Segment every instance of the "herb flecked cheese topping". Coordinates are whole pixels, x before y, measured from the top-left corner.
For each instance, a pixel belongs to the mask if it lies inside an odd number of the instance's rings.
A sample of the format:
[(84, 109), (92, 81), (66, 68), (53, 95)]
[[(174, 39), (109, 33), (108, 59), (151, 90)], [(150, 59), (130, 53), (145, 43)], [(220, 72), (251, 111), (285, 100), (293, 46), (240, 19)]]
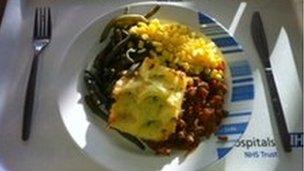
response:
[(137, 74), (132, 77), (123, 76), (120, 80), (117, 81), (113, 91), (115, 102), (112, 106), (110, 113), (109, 126), (143, 139), (157, 141), (162, 141), (168, 139), (171, 134), (175, 132), (176, 122), (178, 116), (182, 113), (181, 108), (183, 98), (187, 84), (190, 79), (184, 73), (161, 65), (154, 59), (146, 58), (142, 65), (140, 67)]

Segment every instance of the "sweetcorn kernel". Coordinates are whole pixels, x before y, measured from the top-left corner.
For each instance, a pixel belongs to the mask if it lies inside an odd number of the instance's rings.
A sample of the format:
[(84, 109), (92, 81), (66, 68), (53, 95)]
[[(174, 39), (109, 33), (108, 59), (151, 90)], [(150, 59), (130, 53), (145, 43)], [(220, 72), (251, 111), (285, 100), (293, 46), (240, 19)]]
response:
[(215, 79), (220, 80), (222, 79), (222, 75), (218, 73), (215, 75)]
[[(170, 61), (173, 65), (178, 66), (182, 66), (188, 71), (198, 73), (204, 70), (204, 68), (209, 68), (214, 69), (218, 66), (223, 62), (221, 51), (216, 47), (215, 43), (205, 36), (195, 32), (191, 32), (189, 28), (183, 25), (176, 23), (162, 23), (157, 19), (152, 19), (148, 24), (144, 23), (140, 23), (135, 26), (131, 27), (129, 31), (134, 34), (140, 35), (144, 40), (150, 41), (155, 48), (156, 52), (163, 54), (156, 59), (158, 59), (163, 62), (166, 61)], [(223, 74), (218, 71), (212, 75), (215, 77), (218, 72), (222, 76)], [(153, 55), (157, 54), (154, 51)]]
[(157, 47), (162, 46), (162, 43), (161, 43), (157, 41), (152, 41), (152, 44)]

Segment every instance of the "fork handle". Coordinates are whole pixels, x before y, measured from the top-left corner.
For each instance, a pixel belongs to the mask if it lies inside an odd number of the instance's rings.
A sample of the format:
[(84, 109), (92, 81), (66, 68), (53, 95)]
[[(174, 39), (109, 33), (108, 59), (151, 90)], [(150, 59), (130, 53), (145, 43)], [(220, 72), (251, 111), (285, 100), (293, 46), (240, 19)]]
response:
[(27, 141), (29, 139), (31, 127), (32, 113), (33, 113), (34, 99), (35, 94), (36, 80), (38, 65), (39, 60), (38, 55), (38, 53), (35, 53), (33, 59), (32, 63), (31, 68), (29, 79), (27, 85), (26, 93), (25, 98), (23, 116), (23, 120), (22, 135), (22, 139), (23, 141)]

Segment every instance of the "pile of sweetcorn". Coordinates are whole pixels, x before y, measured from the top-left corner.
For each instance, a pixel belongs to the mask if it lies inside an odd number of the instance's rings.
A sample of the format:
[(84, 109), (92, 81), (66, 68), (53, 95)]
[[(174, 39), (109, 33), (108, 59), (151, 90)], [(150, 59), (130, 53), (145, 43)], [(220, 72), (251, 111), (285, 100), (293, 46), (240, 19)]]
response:
[(161, 23), (158, 19), (154, 19), (147, 23), (140, 22), (135, 26), (131, 27), (129, 31), (130, 33), (139, 35), (143, 39), (151, 42), (155, 46), (155, 51), (150, 52), (151, 55), (157, 57), (161, 63), (166, 63), (170, 62), (173, 67), (181, 67), (187, 71), (192, 73), (197, 74), (201, 73), (202, 71), (210, 73), (211, 77), (223, 79), (223, 71), (224, 63), (223, 58), (221, 53), (214, 43), (208, 38), (201, 34), (199, 36), (197, 33), (193, 32), (186, 26), (176, 23)]

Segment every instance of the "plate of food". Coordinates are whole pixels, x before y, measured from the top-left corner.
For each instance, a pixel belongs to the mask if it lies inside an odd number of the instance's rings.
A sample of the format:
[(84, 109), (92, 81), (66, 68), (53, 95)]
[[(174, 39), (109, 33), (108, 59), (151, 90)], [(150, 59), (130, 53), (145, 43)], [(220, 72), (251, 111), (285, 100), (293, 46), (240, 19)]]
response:
[(241, 46), (220, 23), (203, 12), (188, 8), (181, 5), (166, 3), (150, 3), (137, 3), (121, 7), (111, 12), (97, 18), (80, 31), (71, 42), (65, 53), (56, 82), (59, 112), (67, 131), (77, 146), (86, 155), (98, 163), (104, 168), (110, 170), (201, 170), (212, 163), (227, 155), (245, 131), (250, 119), (254, 97), (254, 81), (248, 58)]

